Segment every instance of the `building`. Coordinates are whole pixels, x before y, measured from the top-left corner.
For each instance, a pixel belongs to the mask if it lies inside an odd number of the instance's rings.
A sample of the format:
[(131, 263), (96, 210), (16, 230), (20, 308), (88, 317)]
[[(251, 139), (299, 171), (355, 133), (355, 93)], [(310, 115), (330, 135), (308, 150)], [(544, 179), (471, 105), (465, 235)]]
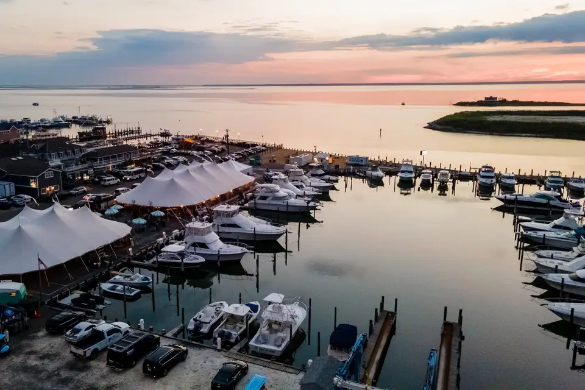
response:
[(336, 359), (330, 356), (322, 356), (316, 358), (312, 363), (299, 383), (301, 390), (329, 390), (333, 388), (333, 380), (341, 363)]
[(46, 162), (31, 156), (20, 156), (18, 157), (9, 157), (0, 159), (0, 180), (14, 183), (16, 193), (29, 195), (37, 199), (48, 197), (62, 190), (62, 184), (61, 171), (52, 167)]
[(492, 96), (487, 96), (489, 97), (485, 97), (484, 100), (486, 102), (498, 102), (498, 97)]
[(139, 158), (140, 156), (140, 151), (136, 146), (128, 145), (118, 145), (109, 147), (97, 148), (89, 152), (84, 156), (87, 162), (91, 164), (94, 170), (108, 170), (116, 166), (124, 163), (128, 163)]
[(14, 126), (13, 125), (10, 129), (6, 130), (0, 130), (0, 144), (17, 140), (20, 138), (20, 133), (18, 129)]
[(27, 153), (35, 155), (37, 158), (46, 162), (51, 166), (61, 168), (65, 166), (72, 165), (82, 160), (82, 156), (88, 151), (84, 147), (68, 142), (68, 139), (63, 137), (46, 139), (32, 142)]

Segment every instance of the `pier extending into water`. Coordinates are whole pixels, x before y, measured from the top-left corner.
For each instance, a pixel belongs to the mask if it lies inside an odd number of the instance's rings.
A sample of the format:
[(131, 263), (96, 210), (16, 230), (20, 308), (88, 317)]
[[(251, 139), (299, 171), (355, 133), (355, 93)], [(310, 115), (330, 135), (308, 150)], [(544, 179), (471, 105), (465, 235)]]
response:
[[(452, 390), (460, 388), (460, 374), (459, 372), (461, 360), (461, 348), (463, 339), (464, 339), (461, 328), (461, 320), (459, 323), (444, 321), (441, 332), (441, 341), (439, 349), (436, 388), (438, 390)], [(461, 319), (461, 313), (459, 318)]]
[(363, 361), (365, 369), (361, 379), (362, 383), (370, 385), (377, 383), (391, 340), (395, 333), (396, 327), (396, 318), (397, 300), (395, 300), (395, 311), (391, 312), (384, 309), (384, 296), (380, 303), (380, 310), (375, 309), (375, 316), (374, 320), (370, 320), (368, 340), (363, 353)]

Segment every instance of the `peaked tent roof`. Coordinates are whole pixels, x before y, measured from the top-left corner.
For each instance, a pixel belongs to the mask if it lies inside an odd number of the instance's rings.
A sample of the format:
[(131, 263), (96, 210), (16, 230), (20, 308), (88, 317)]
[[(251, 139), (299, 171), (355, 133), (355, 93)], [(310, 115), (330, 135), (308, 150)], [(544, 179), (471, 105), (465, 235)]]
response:
[(230, 166), (234, 168), (236, 170), (245, 174), (253, 174), (253, 167), (239, 162), (231, 159), (228, 160), (220, 164), (220, 166)]
[(0, 223), (0, 274), (20, 274), (38, 270), (37, 255), (48, 268), (59, 265), (105, 245), (109, 244), (130, 234), (131, 228), (125, 224), (104, 219), (98, 216), (85, 207), (74, 210), (66, 209), (58, 203), (44, 210), (35, 210), (25, 206), (22, 212), (10, 220)]

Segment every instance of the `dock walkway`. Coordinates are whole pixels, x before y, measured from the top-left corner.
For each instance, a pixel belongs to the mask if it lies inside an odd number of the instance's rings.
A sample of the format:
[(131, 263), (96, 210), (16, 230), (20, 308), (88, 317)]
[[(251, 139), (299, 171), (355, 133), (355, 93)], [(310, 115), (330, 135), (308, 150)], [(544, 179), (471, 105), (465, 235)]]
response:
[(395, 332), (396, 314), (382, 309), (377, 321), (374, 324), (373, 332), (369, 337), (364, 351), (363, 358), (365, 365), (365, 370), (361, 379), (362, 383), (371, 384), (375, 384), (380, 374), (390, 342)]
[(459, 370), (461, 354), (461, 348), (462, 336), (460, 324), (446, 321), (443, 324), (441, 335), (441, 342), (439, 350), (437, 381), (437, 390), (450, 390), (459, 389)]

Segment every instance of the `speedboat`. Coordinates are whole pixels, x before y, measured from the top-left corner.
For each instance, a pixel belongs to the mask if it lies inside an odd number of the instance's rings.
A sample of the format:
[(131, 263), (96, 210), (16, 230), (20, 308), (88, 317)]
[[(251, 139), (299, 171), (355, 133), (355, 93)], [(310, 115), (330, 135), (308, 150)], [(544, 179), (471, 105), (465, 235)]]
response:
[(572, 273), (578, 270), (585, 268), (585, 256), (582, 256), (568, 262), (555, 259), (550, 259), (534, 257), (530, 259), (535, 263), (538, 270), (543, 273)]
[(274, 224), (268, 221), (240, 213), (240, 206), (232, 205), (221, 205), (213, 208), (213, 230), (217, 232), (218, 236), (221, 238), (252, 241), (272, 241), (277, 239), (286, 233), (286, 227)]
[(583, 217), (583, 212), (579, 210), (566, 209), (564, 212), (562, 217), (555, 220), (549, 223), (533, 222), (524, 222), (520, 223), (521, 228), (525, 231), (546, 231), (553, 232), (566, 231), (570, 231), (578, 228), (581, 226), (577, 219)]
[(415, 176), (414, 168), (413, 168), (411, 160), (403, 160), (400, 170), (397, 175), (400, 181), (410, 181), (414, 180)]
[(165, 268), (177, 268), (181, 269), (197, 267), (204, 263), (205, 259), (202, 257), (192, 253), (187, 253), (185, 250), (185, 245), (179, 244), (172, 244), (162, 248), (161, 253), (157, 255), (147, 263)]
[(480, 186), (487, 187), (493, 187), (496, 182), (496, 179), (493, 166), (485, 165), (481, 167), (477, 178), (479, 187)]
[(294, 185), (289, 181), (288, 177), (280, 173), (278, 173), (272, 176), (272, 184), (276, 184), (282, 189), (286, 189), (294, 192), (297, 196), (306, 197), (312, 197), (317, 196), (321, 194), (321, 192), (311, 187), (305, 186), (302, 182), (298, 181)]
[(552, 302), (547, 304), (547, 308), (562, 319), (566, 321), (571, 321), (571, 312), (573, 308), (573, 321), (576, 325), (581, 327), (585, 327), (585, 303), (559, 302)]
[(334, 184), (325, 181), (314, 177), (308, 178), (304, 173), (302, 169), (298, 168), (291, 168), (288, 173), (289, 179), (293, 184), (297, 181), (301, 182), (307, 186), (315, 188), (322, 192), (327, 192), (333, 188)]
[(223, 309), (222, 323), (213, 331), (213, 337), (215, 341), (219, 340), (222, 345), (229, 344), (227, 345), (235, 344), (240, 338), (242, 334), (246, 329), (246, 326), (252, 324), (258, 316), (260, 310), (260, 306), (259, 302), (255, 301), (244, 304), (233, 304)]
[(202, 222), (194, 221), (187, 224), (185, 230), (185, 249), (186, 253), (198, 255), (208, 261), (224, 262), (225, 261), (240, 261), (249, 251), (246, 245), (241, 243), (233, 244), (226, 244), (222, 242), (217, 234), (213, 230), (213, 224), (206, 222)]
[(187, 328), (188, 333), (192, 337), (207, 335), (218, 321), (222, 319), (223, 312), (228, 306), (227, 302), (223, 301), (211, 303), (203, 307), (189, 322)]
[(514, 189), (517, 184), (517, 181), (514, 173), (505, 173), (501, 175), (500, 180), (500, 187)]
[(284, 303), (284, 295), (273, 293), (263, 299), (268, 304), (261, 313), (262, 323), (259, 330), (249, 343), (250, 350), (262, 354), (272, 356), (280, 356), (291, 342), (303, 321), (306, 317), (306, 309), (300, 301), (296, 300), (288, 304)]
[(145, 287), (150, 285), (152, 281), (151, 277), (145, 276), (138, 273), (133, 272), (127, 268), (123, 268), (119, 273), (110, 279), (107, 283), (119, 284), (134, 287)]
[(580, 244), (585, 234), (585, 229), (581, 228), (571, 231), (559, 232), (533, 231), (522, 233), (522, 239), (531, 244), (542, 245), (546, 245), (560, 249), (570, 249)]
[(341, 362), (344, 362), (348, 360), (352, 348), (356, 342), (358, 335), (358, 331), (356, 326), (349, 324), (339, 324), (331, 334), (329, 345), (327, 351), (328, 355), (333, 357)]
[(104, 296), (109, 296), (114, 298), (123, 299), (134, 300), (140, 298), (141, 294), (141, 290), (131, 287), (117, 284), (107, 283), (100, 283), (100, 288)]
[(529, 259), (532, 256), (543, 258), (555, 259), (563, 261), (570, 261), (582, 256), (585, 255), (585, 242), (584, 242), (574, 247), (569, 251), (547, 250), (540, 250), (533, 252), (529, 255)]
[(450, 172), (446, 170), (441, 170), (438, 172), (437, 179), (440, 185), (441, 184), (447, 184), (450, 179)]
[(545, 180), (544, 184), (546, 189), (559, 191), (563, 189), (565, 185), (564, 180), (561, 175), (561, 171), (550, 171), (550, 173), (549, 177)]
[(273, 211), (297, 213), (302, 212), (308, 212), (317, 208), (318, 203), (309, 200), (299, 199), (295, 199), (281, 190), (280, 186), (273, 184), (265, 184), (256, 186), (260, 189), (255, 198), (248, 202), (247, 206), (255, 209)]
[(421, 173), (420, 180), (421, 178), (421, 186), (424, 185), (428, 185), (432, 184), (433, 178), (433, 172), (430, 170), (423, 170)]
[(541, 276), (546, 282), (550, 286), (560, 291), (562, 285), (565, 292), (577, 295), (585, 296), (585, 270), (578, 270), (573, 273), (567, 274), (553, 273), (545, 274)]
[(311, 178), (315, 178), (323, 180), (327, 182), (337, 183), (339, 181), (339, 177), (334, 175), (329, 175), (321, 168), (323, 168), (321, 164), (316, 163), (315, 163), (308, 164), (311, 169), (307, 174), (307, 177)]
[(585, 180), (580, 178), (573, 178), (569, 181), (568, 181), (566, 185), (568, 189), (574, 192), (578, 192), (580, 193), (585, 192)]
[(372, 165), (366, 170), (365, 175), (365, 176), (371, 180), (383, 180), (385, 176), (384, 172), (381, 171), (378, 166)]
[(494, 197), (502, 202), (503, 202), (506, 207), (513, 207), (516, 205), (522, 208), (530, 208), (558, 210), (562, 210), (570, 208), (578, 208), (581, 204), (578, 202), (570, 202), (561, 198), (559, 193), (552, 191), (536, 191), (538, 192), (528, 195), (521, 194), (499, 195)]

